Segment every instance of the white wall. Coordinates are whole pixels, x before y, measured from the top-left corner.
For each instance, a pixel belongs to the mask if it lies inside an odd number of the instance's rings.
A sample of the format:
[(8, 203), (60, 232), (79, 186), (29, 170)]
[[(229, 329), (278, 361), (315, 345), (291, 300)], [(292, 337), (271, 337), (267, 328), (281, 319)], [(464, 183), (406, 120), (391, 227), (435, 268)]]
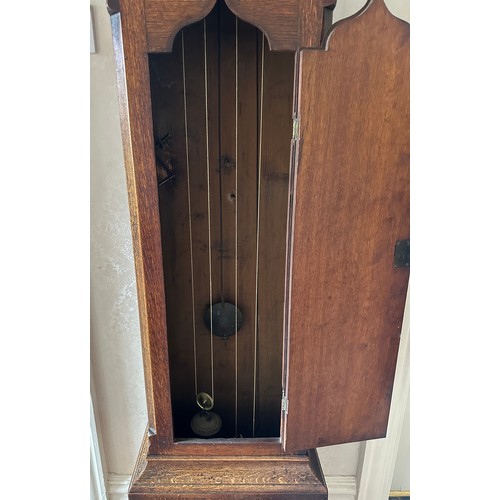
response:
[(399, 490), (408, 491), (410, 490), (410, 398), (408, 394), (407, 406), (406, 406), (404, 419), (395, 466), (394, 473), (391, 485), (391, 491), (395, 491)]
[[(147, 420), (141, 353), (139, 324), (131, 236), (119, 122), (115, 69), (109, 17), (104, 0), (93, 0), (96, 47), (96, 53), (90, 56), (91, 92), (91, 364), (95, 382), (94, 401), (99, 421), (99, 428), (108, 474), (131, 475)], [(355, 476), (359, 453), (359, 442), (337, 446), (325, 447), (318, 450), (325, 476)], [(352, 15), (365, 0), (339, 1), (338, 10), (343, 16)], [(391, 3), (409, 4), (395, 0)]]
[(91, 333), (91, 361), (95, 384), (94, 401), (98, 411), (102, 443), (105, 453), (108, 471), (129, 475), (133, 469), (137, 452), (146, 424), (146, 411), (134, 266), (121, 138), (119, 125), (116, 78), (109, 17), (104, 0), (93, 0), (96, 42), (97, 53), (90, 55), (91, 93), (91, 253)]
[[(357, 12), (366, 4), (367, 0), (338, 0), (337, 4), (333, 12), (333, 21), (334, 23), (338, 21), (354, 14)], [(410, 18), (410, 0), (384, 0), (390, 11), (396, 16), (409, 22)]]

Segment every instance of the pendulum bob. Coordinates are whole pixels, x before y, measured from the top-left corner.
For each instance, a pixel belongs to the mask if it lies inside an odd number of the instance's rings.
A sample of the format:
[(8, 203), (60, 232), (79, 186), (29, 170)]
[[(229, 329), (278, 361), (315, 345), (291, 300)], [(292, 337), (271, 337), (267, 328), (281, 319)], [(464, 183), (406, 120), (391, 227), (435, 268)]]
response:
[(222, 426), (222, 419), (217, 413), (210, 411), (213, 407), (213, 400), (211, 396), (203, 392), (198, 394), (196, 399), (198, 406), (203, 410), (196, 414), (191, 420), (191, 429), (197, 436), (205, 438), (214, 437), (220, 430)]
[(240, 309), (233, 304), (228, 302), (221, 302), (208, 307), (204, 316), (204, 322), (206, 326), (214, 335), (226, 339), (234, 334), (241, 329), (243, 321), (243, 315)]

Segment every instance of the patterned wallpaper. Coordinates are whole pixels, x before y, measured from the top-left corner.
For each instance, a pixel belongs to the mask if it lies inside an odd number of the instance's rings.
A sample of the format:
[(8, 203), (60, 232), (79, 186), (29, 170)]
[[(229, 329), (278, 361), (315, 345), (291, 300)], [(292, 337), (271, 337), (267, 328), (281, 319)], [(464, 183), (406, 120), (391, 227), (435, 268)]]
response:
[(109, 17), (104, 0), (94, 0), (93, 5), (97, 53), (90, 55), (91, 75), (91, 163), (90, 167), (91, 197), (90, 203), (91, 231), (90, 237), (91, 271), (91, 328), (90, 337), (91, 359), (94, 382), (94, 398), (98, 413), (101, 440), (109, 472), (128, 475), (132, 472), (147, 420), (142, 363), (134, 263), (123, 157), (119, 123), (116, 78)]

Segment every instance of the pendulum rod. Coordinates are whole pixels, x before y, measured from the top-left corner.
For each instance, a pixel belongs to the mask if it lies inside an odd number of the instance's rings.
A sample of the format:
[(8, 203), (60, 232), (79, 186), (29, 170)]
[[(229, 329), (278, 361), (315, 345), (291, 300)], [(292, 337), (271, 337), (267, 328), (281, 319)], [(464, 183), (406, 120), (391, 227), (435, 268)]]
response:
[[(209, 142), (209, 131), (208, 108), (208, 78), (207, 55), (207, 38), (206, 19), (204, 19), (204, 73), (205, 95), (205, 119), (206, 141), (206, 157), (207, 179), (207, 204), (208, 226), (208, 249), (209, 271), (209, 284), (210, 306), (210, 311), (212, 311), (213, 303), (212, 265), (212, 257), (211, 226), (210, 192), (210, 165)], [(210, 312), (210, 345), (211, 367), (211, 396), (213, 401), (215, 401), (214, 388), (214, 362), (213, 339), (213, 316)]]
[(187, 184), (188, 206), (189, 230), (190, 254), (191, 278), (192, 319), (193, 335), (194, 376), (195, 396), (196, 399), (198, 393), (197, 366), (196, 328), (195, 303), (194, 273), (193, 254), (192, 219), (191, 208), (190, 168), (188, 134), (187, 106), (186, 85), (185, 55), (184, 32), (183, 30), (181, 33), (182, 59), (183, 91), (184, 111), (184, 121), (186, 166)]
[(235, 401), (235, 436), (238, 437), (238, 334), (237, 330), (238, 318), (238, 100), (239, 96), (238, 81), (238, 64), (239, 60), (238, 47), (238, 18), (235, 16), (235, 238), (234, 242), (235, 246), (235, 317)]
[(263, 128), (263, 106), (264, 78), (265, 42), (264, 33), (262, 33), (261, 54), (260, 83), (260, 105), (259, 128), (259, 143), (258, 172), (257, 195), (257, 216), (256, 239), (256, 256), (255, 279), (255, 290), (254, 325), (255, 329), (254, 334), (254, 356), (253, 379), (253, 406), (252, 429), (252, 436), (255, 437), (256, 409), (257, 369), (257, 350), (258, 328), (258, 288), (259, 266), (259, 251), (260, 229), (261, 176), (262, 166), (262, 150)]

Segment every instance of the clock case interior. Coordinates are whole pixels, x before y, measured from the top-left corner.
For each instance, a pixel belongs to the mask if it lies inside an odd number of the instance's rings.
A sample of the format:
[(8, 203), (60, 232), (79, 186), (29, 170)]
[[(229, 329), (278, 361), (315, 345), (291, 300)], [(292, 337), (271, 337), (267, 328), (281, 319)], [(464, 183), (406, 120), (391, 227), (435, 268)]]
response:
[[(295, 53), (291, 51), (271, 51), (262, 31), (236, 17), (220, 0), (206, 18), (181, 30), (176, 36), (171, 53), (149, 54), (150, 80), (165, 286), (169, 366), (174, 438), (279, 438), (282, 391), (285, 277), (293, 112)], [(200, 410), (196, 398), (202, 392), (213, 400), (213, 412), (223, 420), (220, 429), (209, 436), (201, 436), (192, 430), (191, 420)]]

